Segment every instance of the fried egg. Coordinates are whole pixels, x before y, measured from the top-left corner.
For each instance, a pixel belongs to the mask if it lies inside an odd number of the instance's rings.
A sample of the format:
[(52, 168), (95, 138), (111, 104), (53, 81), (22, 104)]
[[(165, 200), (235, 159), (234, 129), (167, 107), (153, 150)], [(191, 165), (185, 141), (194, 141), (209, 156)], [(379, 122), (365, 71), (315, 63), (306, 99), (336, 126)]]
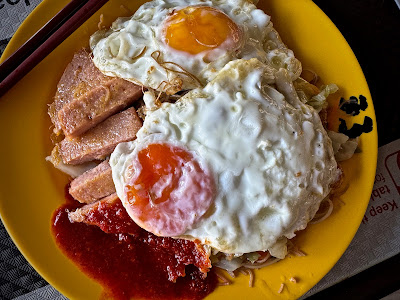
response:
[(282, 67), (287, 68), (293, 80), (301, 74), (301, 65), (290, 50), (282, 43), (277, 32), (273, 29), (270, 17), (248, 0), (154, 0), (143, 4), (131, 18), (121, 18), (115, 21), (109, 31), (100, 31), (93, 35), (90, 42), (93, 53), (95, 65), (106, 75), (120, 77), (146, 87), (172, 94), (184, 89), (191, 89), (203, 86), (215, 77), (218, 72), (230, 61), (240, 58), (244, 59), (257, 58), (264, 63), (268, 63), (277, 70)]
[(272, 81), (270, 67), (255, 59), (245, 60), (240, 59), (228, 63), (206, 87), (192, 90), (175, 103), (163, 103), (149, 111), (135, 141), (119, 144), (111, 156), (110, 162), (117, 193), (131, 218), (143, 228), (157, 235), (177, 237), (201, 242), (225, 253), (237, 254), (268, 250), (278, 258), (286, 255), (285, 239), (294, 237), (296, 231), (303, 229), (316, 213), (320, 203), (330, 193), (330, 185), (337, 180), (338, 171), (330, 140), (315, 109), (299, 101), (287, 102), (283, 94), (267, 83)]

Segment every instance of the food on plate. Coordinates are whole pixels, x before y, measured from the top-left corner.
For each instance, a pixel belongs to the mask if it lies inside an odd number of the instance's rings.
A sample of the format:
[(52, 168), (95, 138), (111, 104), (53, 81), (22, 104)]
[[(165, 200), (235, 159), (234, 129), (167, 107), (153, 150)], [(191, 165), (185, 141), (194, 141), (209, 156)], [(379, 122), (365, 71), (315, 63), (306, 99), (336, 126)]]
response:
[(191, 89), (202, 86), (214, 78), (221, 69), (231, 60), (257, 58), (262, 62), (270, 64), (277, 72), (280, 67), (285, 67), (293, 80), (298, 78), (301, 72), (301, 64), (294, 56), (292, 51), (285, 46), (272, 26), (269, 16), (255, 6), (251, 1), (241, 0), (226, 0), (222, 1), (212, 0), (205, 1), (189, 0), (157, 0), (148, 2), (141, 6), (131, 18), (121, 18), (114, 22), (109, 31), (100, 31), (92, 36), (91, 41), (95, 65), (106, 75), (119, 77), (153, 89), (172, 94), (183, 89)]
[[(210, 83), (201, 89), (195, 89), (186, 94), (175, 103), (164, 103), (153, 110), (149, 110), (143, 125), (133, 142), (119, 144), (111, 156), (110, 163), (117, 193), (130, 216), (141, 227), (157, 235), (177, 237), (200, 241), (216, 250), (230, 254), (239, 254), (260, 251), (268, 251), (276, 257), (282, 258), (286, 256), (285, 239), (294, 237), (296, 231), (303, 229), (315, 214), (321, 201), (328, 195), (331, 185), (337, 181), (339, 172), (333, 153), (331, 142), (316, 111), (295, 98), (286, 97), (268, 84), (274, 83), (270, 68), (256, 59), (233, 61), (227, 64)], [(198, 175), (194, 166), (185, 166), (191, 162), (198, 163), (203, 172)], [(189, 153), (191, 157), (181, 157), (178, 151)], [(196, 184), (202, 186), (201, 191), (193, 190)], [(195, 203), (200, 199), (206, 208)], [(290, 79), (284, 84), (291, 85)]]
[(78, 136), (123, 108), (124, 108), (142, 96), (142, 88), (132, 84), (127, 81), (114, 78), (109, 81), (94, 89), (64, 106), (58, 113), (58, 118), (63, 131), (66, 136)]
[(64, 72), (57, 87), (57, 90), (54, 101), (49, 107), (49, 114), (53, 123), (55, 126), (54, 130), (57, 135), (63, 132), (65, 136), (77, 136), (85, 132), (104, 120), (108, 117), (130, 105), (142, 96), (142, 87), (138, 86), (119, 78), (113, 78), (103, 75), (94, 65), (88, 52), (82, 49), (76, 53)]
[[(102, 30), (92, 35), (90, 42), (92, 53), (82, 49), (76, 53), (60, 80), (55, 98), (48, 110), (58, 139), (48, 160), (75, 179), (68, 186), (69, 195), (76, 200), (57, 210), (54, 217), (53, 228), (58, 246), (86, 272), (107, 286), (115, 297), (124, 296), (202, 298), (215, 288), (216, 276), (211, 267), (218, 267), (231, 273), (239, 269), (253, 278), (251, 270), (263, 267), (286, 257), (289, 252), (303, 254), (288, 242), (312, 220), (316, 222), (325, 219), (332, 211), (331, 194), (340, 185), (343, 175), (335, 158), (344, 159), (351, 157), (357, 146), (357, 140), (350, 140), (344, 135), (327, 131), (327, 97), (339, 90), (335, 84), (316, 87), (316, 75), (309, 71), (302, 74), (301, 64), (284, 44), (273, 27), (269, 17), (250, 1), (238, 0), (154, 0), (142, 5), (131, 18), (118, 18), (109, 30)], [(145, 283), (149, 288), (145, 293), (139, 288)], [(144, 260), (147, 268), (143, 269), (140, 260)], [(183, 290), (189, 294), (182, 295), (176, 290)], [(109, 265), (116, 265), (115, 270), (108, 269)], [(141, 269), (139, 277), (133, 272)], [(154, 275), (148, 268), (157, 270)]]
[[(144, 233), (147, 237), (152, 235), (143, 230), (134, 223), (125, 212), (125, 211), (117, 195), (115, 193), (101, 200), (77, 209), (75, 211), (68, 214), (69, 220), (75, 222), (83, 222), (87, 224), (98, 226), (104, 231), (110, 233), (116, 232), (119, 233), (123, 232), (128, 233), (133, 236), (139, 236)], [(176, 257), (178, 264), (188, 265), (191, 264), (195, 265), (203, 274), (207, 273), (211, 267), (211, 263), (207, 249), (198, 244), (183, 240), (168, 238), (154, 239), (156, 243), (162, 243), (167, 250), (172, 250)], [(185, 276), (184, 266), (179, 268), (168, 268), (168, 279), (174, 283), (180, 276)], [(170, 243), (183, 244), (191, 248), (191, 253), (183, 258), (179, 258), (180, 253), (178, 249), (168, 249)], [(111, 218), (119, 218), (110, 223), (110, 219), (100, 212), (108, 210), (119, 212), (114, 214)]]
[(104, 159), (108, 155), (110, 154), (119, 143), (132, 140), (136, 137), (136, 133), (142, 124), (134, 108), (132, 107), (110, 117), (101, 123), (79, 136), (71, 138), (67, 137), (62, 140), (59, 145), (60, 154), (64, 163), (74, 165), (94, 160)]
[(115, 190), (115, 186), (112, 179), (112, 175), (111, 168), (109, 164), (108, 160), (104, 160), (104, 161), (95, 167), (87, 171), (80, 176), (71, 181), (69, 190), (69, 194), (76, 200), (82, 203), (91, 203), (101, 199), (112, 194), (116, 192)]
[(333, 144), (333, 148), (335, 155), (336, 160), (339, 161), (343, 161), (351, 158), (352, 156), (355, 152), (358, 146), (358, 137), (356, 138), (350, 138), (344, 134), (332, 131), (328, 131), (328, 134), (331, 139)]
[[(83, 272), (103, 285), (106, 294), (105, 299), (129, 299), (133, 298), (170, 299), (202, 299), (216, 288), (217, 281), (214, 272), (208, 272), (206, 278), (201, 270), (206, 271), (210, 264), (209, 253), (202, 250), (196, 243), (186, 240), (155, 236), (137, 226), (127, 214), (119, 199), (110, 197), (88, 205), (80, 211), (76, 202), (70, 202), (57, 209), (53, 217), (53, 224), (52, 228), (56, 242), (60, 248)], [(75, 211), (82, 213), (82, 220), (90, 224), (78, 222), (71, 223), (68, 212)]]
[[(93, 213), (94, 211), (99, 210), (99, 206), (112, 206), (119, 202), (119, 199), (115, 192), (105, 197), (99, 201), (94, 202), (77, 209), (74, 211), (68, 214), (69, 219), (74, 222), (83, 222), (83, 221), (87, 224), (92, 225), (96, 224), (96, 219)], [(130, 221), (125, 224), (127, 227), (132, 225), (134, 223)], [(112, 231), (109, 229), (105, 229), (103, 230)], [(127, 231), (133, 231), (132, 229)], [(133, 233), (135, 232), (130, 232)]]

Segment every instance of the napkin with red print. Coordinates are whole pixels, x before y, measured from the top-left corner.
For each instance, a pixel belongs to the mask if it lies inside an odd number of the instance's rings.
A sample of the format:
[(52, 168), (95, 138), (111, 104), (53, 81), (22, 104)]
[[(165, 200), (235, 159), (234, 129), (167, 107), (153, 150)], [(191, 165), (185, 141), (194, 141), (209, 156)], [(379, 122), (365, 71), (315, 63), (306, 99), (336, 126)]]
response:
[(352, 242), (342, 257), (328, 274), (313, 288), (304, 297), (312, 295), (339, 282), (381, 262), (399, 253), (400, 253), (400, 139), (378, 148), (378, 158), (376, 175), (373, 189), (369, 204), (361, 224)]

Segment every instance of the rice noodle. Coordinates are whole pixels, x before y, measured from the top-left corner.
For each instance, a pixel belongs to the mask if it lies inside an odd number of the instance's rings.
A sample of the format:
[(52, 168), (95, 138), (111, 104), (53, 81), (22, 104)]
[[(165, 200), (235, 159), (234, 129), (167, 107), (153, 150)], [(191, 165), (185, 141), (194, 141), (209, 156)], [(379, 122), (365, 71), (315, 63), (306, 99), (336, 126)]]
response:
[[(155, 61), (167, 71), (168, 71), (179, 74), (184, 75), (190, 78), (195, 82), (197, 86), (202, 87), (204, 87), (203, 86), (200, 80), (194, 75), (188, 71), (178, 64), (173, 62), (167, 61), (162, 61), (160, 57), (162, 53), (158, 50), (152, 53), (151, 56)], [(174, 67), (180, 69), (181, 71), (171, 68)]]
[(331, 193), (331, 198), (339, 198), (340, 200), (340, 196), (341, 196), (346, 192), (349, 187), (349, 183), (347, 183), (343, 188), (339, 189), (338, 188), (334, 189)]
[(262, 263), (258, 264), (257, 262), (253, 264), (251, 263), (244, 263), (242, 266), (249, 269), (259, 269), (270, 265), (277, 262), (282, 259), (280, 259), (275, 257), (270, 257), (269, 259)]
[(288, 252), (290, 255), (294, 255), (300, 257), (306, 256), (306, 254), (299, 249), (293, 242), (289, 240), (288, 243)]
[(314, 85), (318, 82), (319, 78), (317, 74), (313, 71), (308, 69), (304, 69), (301, 74), (301, 77), (308, 82)]
[(147, 50), (147, 46), (144, 46), (144, 47), (141, 52), (137, 55), (131, 58), (132, 60), (136, 60), (141, 57), (142, 57), (146, 50)]
[(265, 253), (267, 253), (265, 257), (262, 259), (257, 260), (257, 261), (255, 262), (260, 264), (266, 262), (271, 256), (272, 255), (268, 252)]
[(246, 268), (242, 268), (240, 269), (240, 273), (241, 273), (245, 275), (248, 275), (249, 277), (249, 287), (253, 287), (254, 278), (254, 274), (253, 270)]
[(308, 223), (312, 224), (316, 224), (319, 223), (323, 221), (330, 216), (333, 210), (333, 205), (332, 201), (328, 198), (327, 197), (325, 201), (329, 204), (329, 206), (326, 212), (318, 214), (317, 214), (311, 222)]
[(227, 271), (226, 269), (226, 271), (233, 279), (237, 277), (236, 276), (234, 272), (232, 271)]
[(223, 275), (218, 272), (215, 272), (217, 276), (221, 281), (217, 284), (221, 286), (226, 286), (231, 284), (231, 281)]
[(104, 16), (105, 15), (101, 14), (99, 20), (98, 25), (97, 25), (99, 30), (101, 30), (105, 28), (104, 24), (103, 26), (104, 20)]
[(300, 257), (306, 256), (306, 254), (300, 250), (296, 248), (294, 249), (290, 252), (290, 254)]

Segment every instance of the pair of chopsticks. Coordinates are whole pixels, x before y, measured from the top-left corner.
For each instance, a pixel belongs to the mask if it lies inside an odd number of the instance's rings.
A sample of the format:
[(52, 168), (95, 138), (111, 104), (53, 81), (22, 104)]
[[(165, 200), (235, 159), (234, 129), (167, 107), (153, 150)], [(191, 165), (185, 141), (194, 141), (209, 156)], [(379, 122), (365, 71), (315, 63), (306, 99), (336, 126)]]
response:
[(0, 97), (3, 95), (30, 71), (89, 18), (105, 4), (109, 0), (72, 0), (66, 6), (49, 21), (26, 42), (0, 65)]

